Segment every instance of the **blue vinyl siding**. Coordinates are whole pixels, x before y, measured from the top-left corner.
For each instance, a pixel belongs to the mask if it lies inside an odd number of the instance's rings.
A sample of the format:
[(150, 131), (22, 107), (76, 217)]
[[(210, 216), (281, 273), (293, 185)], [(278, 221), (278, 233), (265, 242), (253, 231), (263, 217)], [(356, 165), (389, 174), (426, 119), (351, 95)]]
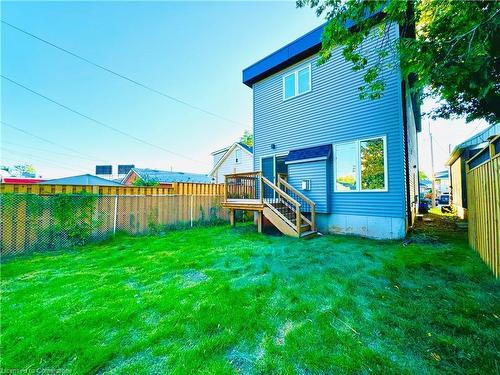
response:
[[(362, 72), (353, 72), (351, 64), (344, 61), (340, 50), (336, 50), (329, 61), (318, 67), (316, 54), (253, 85), (254, 129), (254, 170), (261, 170), (260, 159), (262, 155), (286, 152), (295, 149), (385, 135), (387, 140), (388, 180), (388, 192), (352, 192), (335, 193), (331, 188), (325, 198), (312, 198), (319, 205), (331, 212), (340, 214), (394, 217), (405, 217), (405, 199), (403, 121), (400, 71), (396, 68), (385, 71), (386, 87), (382, 98), (378, 100), (360, 100), (358, 88), (363, 84)], [(312, 71), (312, 83), (311, 92), (288, 100), (283, 101), (283, 74), (310, 63)], [(366, 39), (363, 49), (375, 53), (379, 39), (374, 37)], [(390, 37), (398, 38), (398, 26), (393, 24)], [(330, 166), (330, 173), (327, 177), (329, 186), (333, 186), (333, 173)], [(290, 168), (289, 178), (294, 186), (299, 187)], [(310, 174), (316, 173), (312, 165), (304, 168), (311, 168)], [(276, 145), (273, 150), (271, 144)]]
[[(288, 181), (292, 186), (296, 187), (316, 204), (316, 212), (321, 213), (328, 213), (328, 198), (330, 191), (330, 182), (328, 176), (328, 169), (331, 163), (326, 160), (321, 161), (309, 162), (290, 164), (288, 166)], [(311, 179), (311, 188), (308, 192), (301, 189), (301, 181), (304, 179)]]

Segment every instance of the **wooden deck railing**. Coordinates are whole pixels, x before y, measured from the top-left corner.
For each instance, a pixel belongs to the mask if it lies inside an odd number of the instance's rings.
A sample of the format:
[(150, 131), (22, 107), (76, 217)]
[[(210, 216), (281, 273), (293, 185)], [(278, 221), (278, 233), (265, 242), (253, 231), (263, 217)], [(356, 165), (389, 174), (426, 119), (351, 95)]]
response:
[(264, 185), (268, 187), (274, 191), (276, 197), (270, 198), (264, 198), (265, 204), (285, 220), (290, 226), (295, 227), (297, 233), (301, 233), (302, 218), (301, 211), (301, 207), (300, 203), (290, 196), (284, 191), (263, 176), (261, 178)]
[(260, 172), (251, 172), (249, 173), (239, 173), (227, 175), (225, 176), (224, 191), (224, 199), (258, 199), (258, 188), (260, 177)]
[(261, 172), (252, 172), (248, 173), (238, 173), (225, 176), (224, 191), (224, 202), (237, 201), (259, 201), (260, 204), (266, 206), (270, 209), (284, 221), (300, 234), (303, 230), (303, 223), (308, 224), (313, 231), (316, 231), (315, 218), (315, 203), (288, 183), (283, 177), (278, 176), (277, 184), (275, 184), (263, 176)]
[[(300, 203), (302, 215), (303, 220), (309, 224), (310, 224), (312, 230), (316, 230), (315, 219), (315, 213), (316, 207), (315, 203), (291, 185), (284, 179), (278, 174), (278, 179), (277, 184), (278, 188), (286, 192), (289, 196), (293, 198)], [(307, 217), (305, 213), (310, 214), (310, 218)]]

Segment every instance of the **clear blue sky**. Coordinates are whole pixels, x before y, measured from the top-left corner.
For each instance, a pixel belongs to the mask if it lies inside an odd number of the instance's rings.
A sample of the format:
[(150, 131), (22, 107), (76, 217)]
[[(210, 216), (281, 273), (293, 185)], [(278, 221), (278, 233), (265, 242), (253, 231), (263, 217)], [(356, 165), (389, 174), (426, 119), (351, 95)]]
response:
[[(294, 2), (80, 2), (4, 2), (1, 6), (1, 18), (6, 21), (98, 63), (192, 104), (246, 125), (237, 125), (196, 111), (135, 86), (1, 24), (1, 68), (2, 74), (62, 103), (119, 129), (199, 161), (184, 159), (145, 145), (100, 127), (1, 79), (1, 116), (4, 121), (92, 156), (91, 160), (83, 159), (62, 148), (54, 146), (4, 126), (1, 133), (1, 164), (32, 163), (44, 178), (94, 172), (95, 164), (131, 163), (143, 167), (208, 173), (211, 161), (210, 152), (236, 141), (245, 129), (251, 129), (252, 103), (251, 89), (241, 83), (241, 73), (244, 68), (322, 23), (310, 9), (296, 9)], [(435, 138), (436, 170), (443, 169), (448, 152), (448, 145), (457, 143), (485, 127), (485, 122), (466, 124), (461, 120), (440, 121), (430, 122)], [(430, 157), (426, 127), (420, 138), (420, 167), (430, 173)]]
[(80, 150), (83, 154), (97, 157), (103, 160), (88, 160), (62, 155), (70, 152), (2, 126), (2, 165), (23, 162), (33, 163), (42, 176), (49, 177), (93, 172), (95, 163), (132, 163), (142, 167), (182, 170), (208, 173), (211, 161), (210, 152), (238, 140), (245, 128), (251, 129), (252, 98), (250, 89), (241, 83), (242, 69), (322, 23), (310, 9), (296, 9), (294, 2), (84, 2), (80, 3), (48, 2), (2, 2), (2, 19), (80, 55), (178, 98), (246, 125), (230, 123), (186, 107), (133, 85), (48, 46), (2, 24), (2, 74), (101, 121), (178, 153), (184, 154), (205, 164), (183, 159), (124, 137), (77, 116), (2, 79), (2, 120), (44, 137)]

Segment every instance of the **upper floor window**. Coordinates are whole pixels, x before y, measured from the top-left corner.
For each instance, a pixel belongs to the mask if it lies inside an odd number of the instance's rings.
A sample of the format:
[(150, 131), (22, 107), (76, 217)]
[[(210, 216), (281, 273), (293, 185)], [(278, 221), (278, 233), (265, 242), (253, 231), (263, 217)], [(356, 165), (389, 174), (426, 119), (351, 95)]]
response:
[(240, 163), (241, 161), (241, 151), (240, 149), (236, 149), (235, 152), (235, 161), (236, 163)]
[(283, 76), (283, 101), (305, 93), (311, 91), (311, 64), (301, 67), (293, 71), (289, 72)]
[(385, 136), (355, 141), (335, 145), (334, 163), (335, 187), (335, 192), (358, 191), (387, 191), (387, 171), (386, 140)]

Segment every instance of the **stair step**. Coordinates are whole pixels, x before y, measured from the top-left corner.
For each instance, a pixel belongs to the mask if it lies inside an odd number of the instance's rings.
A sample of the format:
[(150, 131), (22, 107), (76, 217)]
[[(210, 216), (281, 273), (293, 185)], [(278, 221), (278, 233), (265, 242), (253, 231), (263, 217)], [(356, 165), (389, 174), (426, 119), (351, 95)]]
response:
[(311, 228), (309, 224), (305, 223), (306, 224), (302, 224), (301, 227), (301, 232), (305, 232), (310, 230)]
[(319, 232), (310, 230), (302, 233), (301, 233), (300, 237), (303, 238), (308, 239), (313, 238), (319, 235), (318, 234), (318, 233)]

